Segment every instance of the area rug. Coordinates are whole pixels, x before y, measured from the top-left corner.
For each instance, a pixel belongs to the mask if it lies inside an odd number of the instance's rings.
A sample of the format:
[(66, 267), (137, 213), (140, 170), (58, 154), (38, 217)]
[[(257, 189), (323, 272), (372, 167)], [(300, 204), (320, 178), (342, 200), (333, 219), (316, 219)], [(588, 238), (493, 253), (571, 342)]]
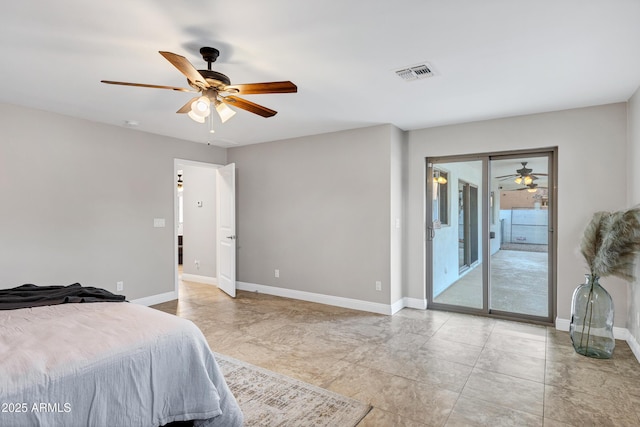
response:
[(215, 355), (229, 387), (235, 396), (243, 412), (246, 426), (326, 426), (337, 427), (357, 425), (371, 410), (371, 406), (350, 398), (286, 376), (216, 353)]

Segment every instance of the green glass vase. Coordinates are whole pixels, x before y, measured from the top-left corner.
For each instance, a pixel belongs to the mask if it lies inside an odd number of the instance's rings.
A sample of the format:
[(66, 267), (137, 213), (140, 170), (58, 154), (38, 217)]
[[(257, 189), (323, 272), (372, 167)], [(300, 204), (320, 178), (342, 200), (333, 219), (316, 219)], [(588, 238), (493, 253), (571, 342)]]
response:
[(599, 284), (599, 277), (587, 274), (585, 282), (574, 290), (572, 301), (572, 314), (570, 328), (570, 334), (575, 351), (580, 354), (589, 357), (603, 359), (611, 358), (615, 347), (615, 341), (613, 333), (614, 307), (610, 294)]

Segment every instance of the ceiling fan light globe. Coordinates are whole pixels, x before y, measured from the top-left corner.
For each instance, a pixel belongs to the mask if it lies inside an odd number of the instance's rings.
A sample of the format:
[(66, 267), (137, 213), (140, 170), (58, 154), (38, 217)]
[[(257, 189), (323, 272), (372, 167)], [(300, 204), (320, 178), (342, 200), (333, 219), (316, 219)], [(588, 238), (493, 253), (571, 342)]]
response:
[(521, 184), (523, 180), (522, 177), (518, 177), (513, 181), (517, 184)]
[(533, 181), (532, 177), (530, 176), (526, 176), (524, 179), (524, 184), (526, 185), (530, 185)]
[(218, 114), (222, 122), (223, 123), (224, 123), (236, 114), (236, 112), (228, 106), (222, 102), (218, 102), (215, 107)]
[(200, 116), (194, 113), (193, 109), (192, 111), (188, 112), (188, 116), (193, 120), (199, 123), (205, 123), (205, 117)]
[(210, 116), (210, 103), (208, 97), (203, 96), (195, 100), (191, 105), (191, 112), (195, 115), (199, 116), (203, 118)]

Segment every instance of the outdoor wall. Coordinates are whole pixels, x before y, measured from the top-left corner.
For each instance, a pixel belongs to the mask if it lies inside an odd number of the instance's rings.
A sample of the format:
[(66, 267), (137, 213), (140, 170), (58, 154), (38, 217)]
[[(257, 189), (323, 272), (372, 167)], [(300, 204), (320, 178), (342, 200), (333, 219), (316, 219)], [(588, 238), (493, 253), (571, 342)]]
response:
[[(117, 281), (124, 281), (124, 293), (130, 300), (173, 292), (175, 284), (175, 256), (174, 203), (176, 179), (174, 172), (174, 157), (220, 164), (226, 164), (226, 149), (184, 141), (26, 108), (0, 104), (0, 192), (3, 202), (0, 212), (0, 253), (1, 289), (28, 283), (43, 285), (80, 283), (87, 286), (96, 286), (115, 292)], [(154, 229), (154, 218), (165, 219), (165, 227)]]
[(506, 243), (528, 244), (541, 245), (548, 245), (548, 239), (549, 211), (540, 209), (510, 209), (510, 210), (500, 210), (500, 217), (504, 231), (503, 229), (502, 241)]
[[(558, 243), (557, 260), (557, 316), (562, 319), (570, 319), (571, 296), (574, 289), (583, 279), (586, 267), (578, 249), (582, 231), (595, 211), (622, 209), (627, 203), (625, 191), (612, 191), (612, 183), (627, 183), (626, 103), (600, 106), (417, 130), (408, 132), (408, 184), (406, 260), (408, 297), (425, 299), (425, 243), (424, 239), (425, 157), (456, 155), (552, 147), (558, 147), (558, 222), (556, 230)], [(616, 278), (607, 278), (601, 281), (612, 295), (616, 306), (615, 326), (625, 327), (627, 322), (627, 291), (625, 283)]]
[[(459, 248), (458, 241), (460, 237), (458, 195), (458, 181), (460, 180), (478, 187), (478, 214), (480, 214), (483, 197), (482, 185), (482, 167), (473, 167), (466, 163), (447, 163), (437, 165), (438, 169), (448, 172), (449, 224), (434, 230), (433, 247), (433, 293), (435, 297), (469, 271), (459, 275)], [(482, 221), (479, 221), (478, 230), (478, 263), (482, 263)]]
[(493, 205), (489, 207), (491, 217), (489, 231), (494, 233), (494, 238), (490, 240), (490, 253), (493, 255), (500, 250), (500, 244), (502, 240), (502, 233), (500, 221), (501, 198), (500, 195), (500, 182), (494, 178), (491, 183), (491, 191), (493, 194), (492, 201)]

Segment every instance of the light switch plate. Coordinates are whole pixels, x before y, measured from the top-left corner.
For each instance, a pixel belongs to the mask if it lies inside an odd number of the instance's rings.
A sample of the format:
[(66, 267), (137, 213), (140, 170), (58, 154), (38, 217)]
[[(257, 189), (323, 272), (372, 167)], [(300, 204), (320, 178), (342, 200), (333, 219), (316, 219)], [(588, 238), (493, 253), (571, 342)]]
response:
[(161, 228), (165, 227), (165, 219), (163, 218), (154, 218), (154, 227), (157, 228)]

